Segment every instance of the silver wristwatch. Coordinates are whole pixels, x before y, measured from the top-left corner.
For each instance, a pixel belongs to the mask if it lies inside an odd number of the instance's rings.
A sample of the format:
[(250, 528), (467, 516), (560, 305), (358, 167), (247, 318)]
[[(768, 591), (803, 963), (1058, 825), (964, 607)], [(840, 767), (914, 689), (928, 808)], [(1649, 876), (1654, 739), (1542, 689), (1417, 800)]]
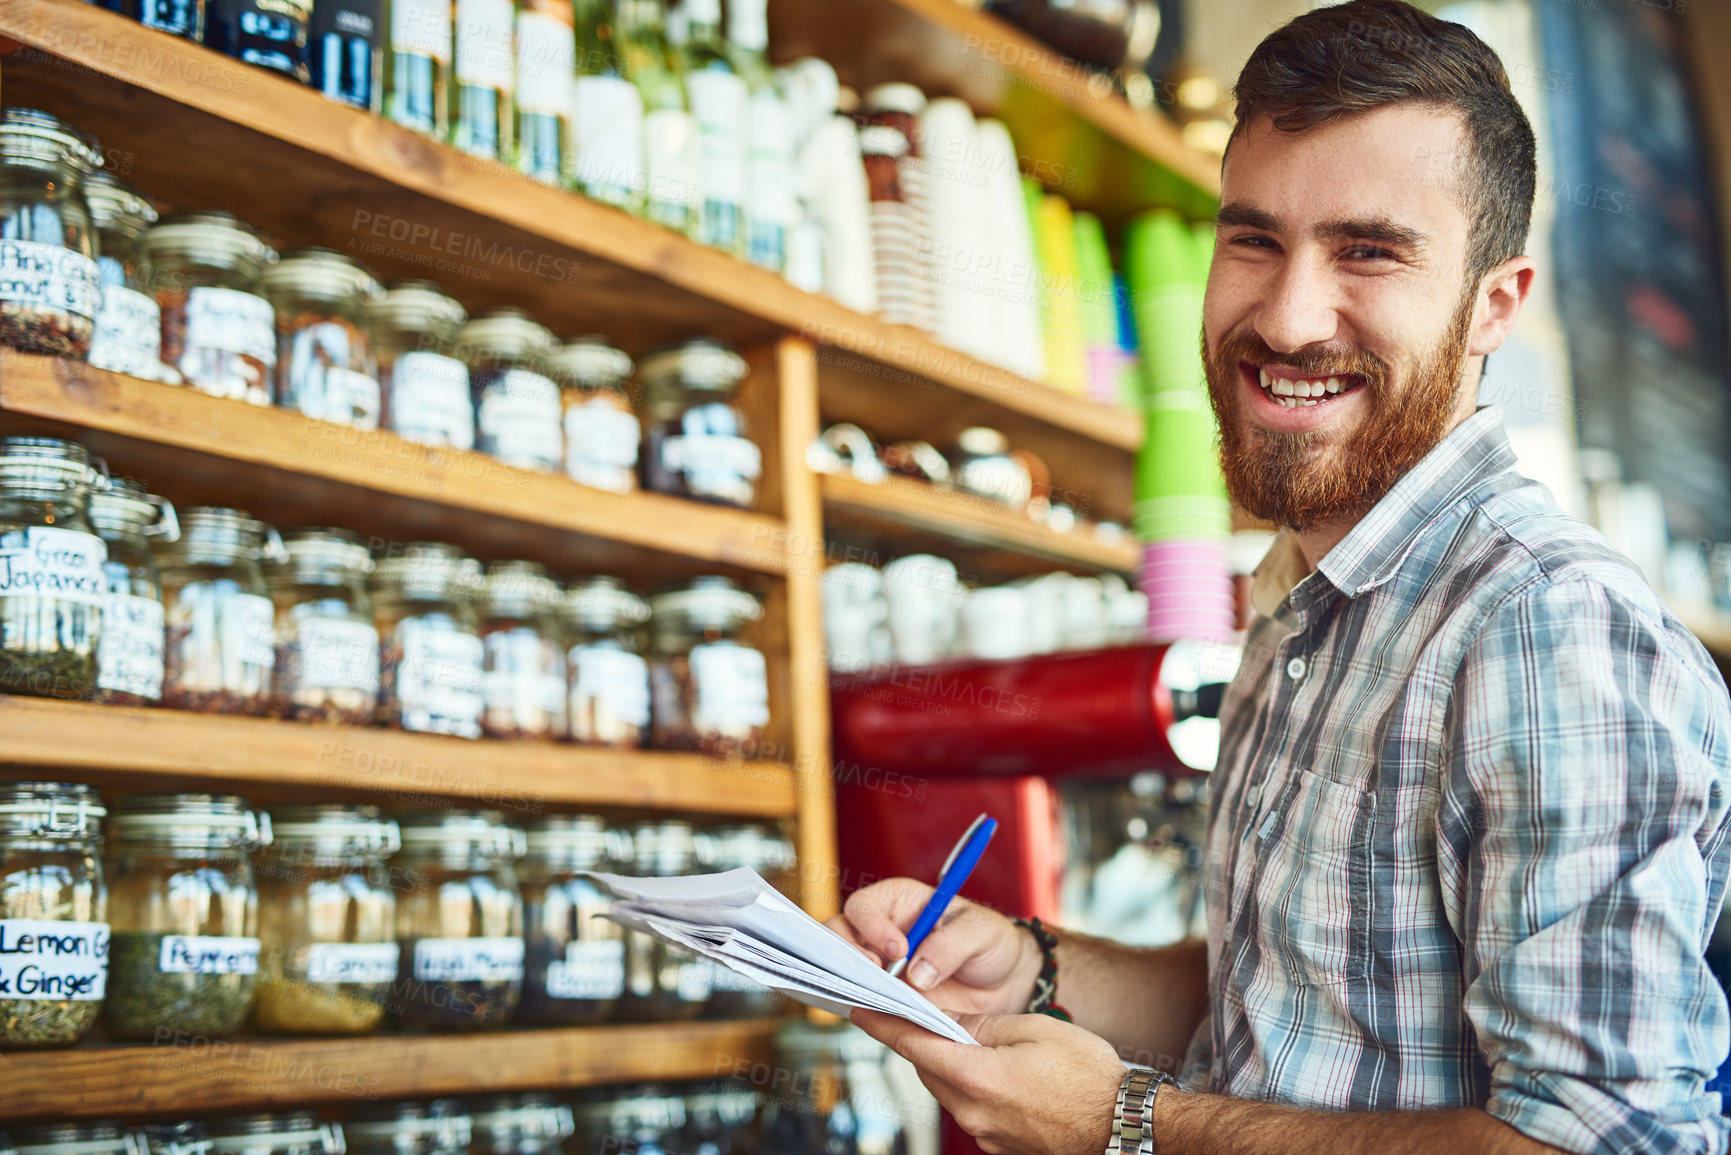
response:
[(1151, 1068), (1131, 1065), (1126, 1071), (1117, 1098), (1112, 1126), (1105, 1155), (1156, 1155), (1154, 1128), (1154, 1105), (1156, 1093), (1162, 1085), (1180, 1086), (1172, 1076)]

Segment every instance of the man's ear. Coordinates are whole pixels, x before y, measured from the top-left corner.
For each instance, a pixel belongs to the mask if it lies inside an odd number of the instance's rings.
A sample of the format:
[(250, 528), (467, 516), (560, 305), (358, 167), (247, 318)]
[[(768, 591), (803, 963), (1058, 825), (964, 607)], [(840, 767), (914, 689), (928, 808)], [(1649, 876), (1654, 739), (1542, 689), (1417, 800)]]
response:
[(1530, 256), (1522, 255), (1510, 259), (1485, 274), (1479, 285), (1467, 353), (1471, 356), (1487, 355), (1501, 347), (1512, 329), (1531, 290), (1536, 274), (1536, 263)]

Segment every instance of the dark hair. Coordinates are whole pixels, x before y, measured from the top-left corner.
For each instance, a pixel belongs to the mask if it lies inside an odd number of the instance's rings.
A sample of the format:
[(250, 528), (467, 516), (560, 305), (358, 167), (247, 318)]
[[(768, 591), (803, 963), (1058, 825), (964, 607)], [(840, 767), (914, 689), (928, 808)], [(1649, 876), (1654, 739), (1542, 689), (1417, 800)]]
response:
[(1536, 185), (1535, 139), (1531, 126), (1511, 90), (1505, 69), (1496, 54), (1466, 27), (1434, 17), (1400, 0), (1354, 0), (1301, 15), (1263, 39), (1246, 63), (1233, 91), (1238, 105), (1234, 139), (1254, 120), (1265, 116), (1276, 131), (1298, 133), (1358, 113), (1403, 103), (1429, 104), (1463, 115), (1470, 149), (1460, 172), (1455, 175), (1469, 219), (1468, 274), (1472, 283), (1500, 263), (1525, 251)]

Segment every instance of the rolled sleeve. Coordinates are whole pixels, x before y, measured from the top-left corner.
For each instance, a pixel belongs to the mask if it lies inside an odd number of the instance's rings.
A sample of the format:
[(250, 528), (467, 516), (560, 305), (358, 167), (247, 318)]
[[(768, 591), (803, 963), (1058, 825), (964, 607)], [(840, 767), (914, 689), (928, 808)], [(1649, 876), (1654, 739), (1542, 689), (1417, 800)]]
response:
[(1702, 956), (1723, 898), (1727, 866), (1727, 796), (1731, 789), (1731, 705), (1723, 682), (1693, 640), (1679, 634), (1630, 594), (1597, 580), (1545, 580), (1506, 599), (1476, 636), (1456, 678), (1438, 811), (1438, 867), (1450, 924), (1461, 941), (1465, 1008), (1492, 1079), (1487, 1110), (1532, 1138), (1571, 1152), (1725, 1152), (1728, 1132), (1718, 1095), (1702, 1090), (1731, 1044), (1726, 997)]

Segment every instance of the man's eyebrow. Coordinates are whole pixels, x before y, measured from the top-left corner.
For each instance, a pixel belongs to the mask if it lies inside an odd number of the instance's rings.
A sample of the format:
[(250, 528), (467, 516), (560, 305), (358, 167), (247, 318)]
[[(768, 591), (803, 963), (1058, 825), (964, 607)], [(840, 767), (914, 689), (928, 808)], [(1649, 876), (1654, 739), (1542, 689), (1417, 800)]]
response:
[(1272, 213), (1238, 202), (1232, 202), (1222, 206), (1217, 215), (1217, 225), (1247, 227), (1269, 232), (1280, 232), (1280, 219)]
[[(1421, 250), (1427, 247), (1429, 239), (1424, 233), (1386, 217), (1378, 217), (1324, 221), (1313, 228), (1313, 235), (1325, 239), (1349, 239), (1377, 242), (1413, 250)], [(1282, 232), (1282, 220), (1277, 215), (1241, 202), (1224, 204), (1217, 215), (1217, 225), (1224, 227), (1244, 227), (1272, 233)]]

